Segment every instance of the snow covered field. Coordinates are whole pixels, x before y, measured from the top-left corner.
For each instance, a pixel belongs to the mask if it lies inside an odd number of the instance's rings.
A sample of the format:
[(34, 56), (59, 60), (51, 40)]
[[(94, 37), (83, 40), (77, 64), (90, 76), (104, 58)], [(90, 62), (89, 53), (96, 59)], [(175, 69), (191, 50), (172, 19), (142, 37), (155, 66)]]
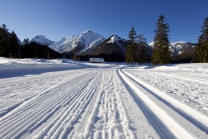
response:
[(27, 139), (59, 139), (86, 139), (90, 138), (97, 139), (157, 139), (161, 138), (168, 139), (176, 139), (174, 138), (189, 139), (195, 138), (204, 139), (208, 138), (208, 64), (182, 64), (153, 67), (145, 66), (130, 66), (123, 63), (115, 63), (93, 64), (86, 62), (77, 62), (67, 59), (48, 60), (40, 59), (9, 59), (0, 57), (0, 139), (7, 139), (16, 138)]

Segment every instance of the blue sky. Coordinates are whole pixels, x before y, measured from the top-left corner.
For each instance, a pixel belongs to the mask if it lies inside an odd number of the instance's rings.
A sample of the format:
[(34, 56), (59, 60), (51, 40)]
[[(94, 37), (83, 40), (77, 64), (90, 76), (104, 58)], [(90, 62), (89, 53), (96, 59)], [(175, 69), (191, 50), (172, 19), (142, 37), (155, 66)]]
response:
[(43, 35), (53, 41), (58, 41), (64, 37), (70, 37), (88, 30), (92, 30), (92, 31), (102, 35), (107, 38), (113, 34), (115, 34), (125, 39), (128, 39), (128, 34), (133, 25), (138, 35), (139, 34), (143, 34), (147, 39), (148, 43), (152, 41), (154, 37), (154, 31), (158, 17), (162, 14), (165, 16), (170, 26), (170, 32), (169, 34), (170, 42), (180, 41), (197, 42), (204, 19), (208, 16), (208, 0), (0, 0), (0, 24), (5, 23), (10, 32), (13, 30), (22, 41), (25, 37), (31, 39), (37, 35)]

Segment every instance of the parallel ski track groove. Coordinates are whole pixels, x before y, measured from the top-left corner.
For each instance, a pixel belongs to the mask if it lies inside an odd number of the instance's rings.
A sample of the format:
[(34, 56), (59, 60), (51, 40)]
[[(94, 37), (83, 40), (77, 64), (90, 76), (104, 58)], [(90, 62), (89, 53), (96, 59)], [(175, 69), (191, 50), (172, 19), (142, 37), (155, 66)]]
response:
[[(98, 83), (99, 79), (100, 78), (96, 77), (99, 76), (99, 72), (97, 75), (97, 76), (96, 75), (89, 85), (90, 86), (92, 86), (88, 89), (85, 90), (83, 94), (80, 95), (82, 96), (77, 97), (77, 100), (73, 102), (69, 108), (65, 113), (64, 117), (60, 117), (60, 120), (63, 119), (63, 121), (60, 121), (61, 123), (59, 127), (63, 127), (66, 122), (68, 126), (66, 126), (63, 130), (63, 131), (61, 131), (62, 129), (61, 128), (57, 128), (56, 131), (55, 133), (54, 131), (54, 135), (50, 138), (54, 138), (54, 139), (58, 138), (62, 139), (60, 138), (65, 138), (69, 135), (67, 135), (67, 131), (73, 132), (69, 130), (71, 129), (69, 128), (75, 128), (71, 126), (75, 121), (73, 121), (73, 116), (69, 121), (67, 118), (67, 114), (69, 117), (71, 113), (75, 112), (77, 115), (76, 120), (80, 117), (80, 115), (84, 108), (88, 105), (89, 101), (93, 95), (94, 93), (94, 91), (93, 91), (97, 86), (99, 82)], [(87, 101), (82, 104), (84, 105), (82, 105), (79, 103), (76, 102), (83, 102), (81, 101), (85, 100)], [(59, 134), (56, 133), (59, 132)]]
[(167, 133), (167, 131), (163, 129), (165, 127), (161, 127), (163, 126), (157, 122), (157, 120), (159, 121), (160, 121), (158, 117), (157, 119), (158, 120), (153, 119), (153, 114), (155, 118), (156, 116), (153, 112), (149, 112), (151, 111), (146, 104), (141, 101), (144, 101), (140, 98), (130, 90), (129, 90), (127, 86), (128, 86), (133, 90), (126, 81), (124, 78), (123, 80), (123, 78), (117, 70), (117, 73), (119, 76), (124, 85), (124, 87), (125, 85), (127, 89), (134, 100), (138, 105), (141, 110), (148, 120), (153, 127), (156, 131), (158, 134), (162, 139), (173, 138), (173, 134), (172, 136), (168, 135), (169, 134), (171, 133)]
[[(64, 102), (63, 98), (64, 99), (67, 99), (67, 95), (61, 98), (57, 103), (57, 96), (50, 98), (50, 102), (56, 102), (54, 103), (50, 103), (54, 105), (51, 105), (47, 106), (48, 104), (46, 103), (42, 105), (42, 107), (43, 109), (34, 114), (34, 111), (32, 114), (30, 111), (28, 112), (29, 114), (23, 118), (22, 119), (21, 113), (18, 119), (12, 119), (15, 120), (11, 123), (10, 124), (4, 123), (4, 128), (1, 128), (0, 131), (1, 135), (6, 137), (7, 138), (13, 137), (17, 137), (17, 138), (21, 136), (22, 135), (24, 130), (30, 126), (32, 126), (31, 125), (30, 121), (34, 121), (31, 123), (35, 123), (35, 121), (39, 121), (40, 119), (40, 117), (44, 117), (45, 114), (51, 110), (53, 110), (55, 111), (61, 107), (59, 105), (57, 108), (56, 104), (57, 106), (59, 102)], [(87, 74), (88, 76), (88, 78), (83, 80), (83, 76), (79, 77), (81, 80), (81, 82), (86, 83), (86, 81), (89, 77), (91, 81), (93, 75), (91, 74)], [(21, 123), (22, 127), (24, 127), (24, 129), (22, 129), (22, 134), (20, 130), (19, 133), (17, 130), (18, 128), (21, 129), (18, 124), (19, 123)], [(56, 92), (59, 91), (61, 91), (56, 88), (52, 90)], [(36, 115), (39, 116), (32, 120), (32, 118), (36, 116)], [(66, 89), (62, 87), (62, 91), (64, 89)], [(73, 91), (75, 88), (77, 87), (73, 87)], [(16, 120), (16, 124), (12, 124), (15, 122)], [(43, 99), (39, 100), (41, 102), (42, 100)], [(15, 132), (17, 132), (17, 136), (16, 134)], [(66, 82), (65, 87), (67, 84)], [(50, 108), (49, 109), (49, 110), (46, 109)], [(27, 125), (29, 126), (24, 126)], [(76, 78), (75, 80), (77, 80)], [(47, 95), (46, 97), (48, 97)], [(23, 113), (22, 115), (24, 115)], [(26, 119), (27, 118), (29, 119)]]
[[(46, 98), (50, 97), (51, 96), (58, 97), (53, 95), (55, 94), (46, 95), (44, 95), (50, 91), (59, 91), (57, 90), (60, 86), (59, 86), (55, 88), (52, 88), (52, 90), (48, 90), (47, 92), (43, 91), (44, 94), (42, 94), (40, 93), (41, 98), (40, 98), (37, 100), (32, 101), (35, 102), (27, 105), (28, 109), (31, 109), (31, 107), (36, 105), (40, 102), (42, 102), (46, 100)], [(80, 75), (82, 76), (74, 78), (70, 81), (72, 84), (73, 85), (77, 85), (73, 83), (75, 79), (76, 81), (78, 78), (82, 78), (82, 77), (87, 75), (86, 73), (85, 75)], [(25, 114), (21, 112), (23, 111), (24, 113), (25, 109), (21, 109), (18, 111), (14, 113), (19, 114), (20, 117), (22, 113), (22, 115)], [(11, 115), (13, 116), (10, 116), (11, 121), (13, 117), (15, 119), (16, 119), (15, 115)], [(3, 120), (5, 116), (1, 118), (0, 117), (0, 121), (4, 121)], [(66, 84), (68, 84), (65, 80), (65, 83), (61, 85), (62, 86)]]
[[(146, 85), (140, 83), (134, 79), (133, 79), (134, 81), (147, 91), (158, 99), (160, 100), (166, 105), (178, 113), (183, 117), (203, 131), (203, 132), (208, 133), (208, 121), (205, 115), (203, 115), (198, 112), (194, 110), (195, 114), (195, 115), (191, 115), (188, 110), (187, 110), (184, 108), (187, 107), (187, 108), (189, 107), (185, 105), (180, 103), (186, 107), (179, 107), (181, 106), (177, 104), (175, 104), (173, 100), (174, 100), (173, 98), (168, 100), (169, 99), (167, 99), (163, 96), (161, 96), (156, 93), (155, 94), (153, 90), (148, 88), (148, 86), (144, 86)], [(202, 116), (203, 116), (203, 119), (198, 118), (196, 115)], [(177, 100), (174, 101), (178, 102), (177, 101)], [(155, 88), (154, 90), (156, 90)]]
[[(2, 102), (1, 103), (1, 107), (0, 109), (4, 109), (5, 110), (0, 113), (0, 117), (2, 117), (12, 110), (13, 110), (20, 105), (25, 101), (27, 101), (37, 95), (42, 91), (46, 90), (52, 86), (56, 85), (57, 83), (65, 79), (66, 78), (65, 73), (67, 72), (63, 72), (59, 73), (54, 73), (52, 76), (48, 77), (48, 74), (44, 75), (32, 76), (31, 77), (19, 78), (15, 79), (15, 81), (10, 79), (6, 79), (1, 85), (0, 83), (0, 94)], [(66, 73), (74, 73), (74, 71), (69, 71)], [(11, 101), (14, 100), (16, 101)]]
[[(89, 138), (100, 138), (104, 139), (123, 138), (129, 139), (128, 138), (134, 139), (135, 137), (133, 132), (129, 129), (128, 125), (129, 121), (128, 117), (124, 111), (125, 111), (124, 104), (123, 106), (122, 100), (119, 94), (121, 92), (120, 91), (116, 84), (115, 73), (117, 72), (108, 73), (104, 72), (105, 78), (104, 82), (99, 93), (94, 102), (94, 107), (89, 111), (92, 111), (84, 132), (84, 134), (79, 134), (78, 132), (78, 136), (75, 136), (75, 138), (81, 137), (86, 139)], [(100, 120), (103, 121), (99, 124), (103, 123), (99, 130), (98, 128), (97, 130), (95, 127), (93, 131), (91, 128), (97, 125), (99, 120), (94, 122), (95, 116), (96, 118), (99, 113), (101, 109), (105, 111), (102, 115)], [(115, 125), (115, 121), (117, 121), (116, 123)]]

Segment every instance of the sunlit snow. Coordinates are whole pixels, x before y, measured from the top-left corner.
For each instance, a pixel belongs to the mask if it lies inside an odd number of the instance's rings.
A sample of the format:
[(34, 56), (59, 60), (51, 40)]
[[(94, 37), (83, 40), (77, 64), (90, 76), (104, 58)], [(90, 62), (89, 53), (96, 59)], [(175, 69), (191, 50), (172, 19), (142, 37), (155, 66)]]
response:
[(0, 57), (0, 138), (4, 139), (17, 138), (26, 138), (41, 139), (46, 138), (75, 139), (82, 138), (86, 139), (90, 138), (105, 139), (112, 138), (123, 139), (152, 138), (156, 139), (163, 138), (176, 138), (187, 139), (196, 138), (203, 139), (208, 138), (208, 63), (171, 64), (160, 66), (152, 66), (148, 64), (141, 66), (137, 64), (129, 65), (125, 63), (107, 62), (99, 64), (91, 63), (88, 61), (76, 61), (69, 59), (54, 59), (50, 60), (44, 59), (12, 59)]

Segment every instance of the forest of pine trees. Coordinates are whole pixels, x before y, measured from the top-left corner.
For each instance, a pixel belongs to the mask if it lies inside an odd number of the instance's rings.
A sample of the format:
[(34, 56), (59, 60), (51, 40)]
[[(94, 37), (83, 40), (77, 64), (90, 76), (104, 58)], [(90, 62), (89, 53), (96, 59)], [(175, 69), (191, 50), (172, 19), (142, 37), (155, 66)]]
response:
[(18, 39), (14, 31), (11, 32), (13, 33), (9, 33), (6, 25), (4, 23), (1, 28), (0, 26), (0, 56), (12, 58), (16, 58), (20, 57), (20, 47), (18, 41)]
[(30, 42), (28, 38), (23, 40), (23, 46), (20, 46), (19, 41), (14, 31), (11, 32), (13, 33), (9, 33), (9, 32), (6, 25), (4, 23), (1, 28), (0, 26), (0, 56), (4, 57), (13, 58), (42, 58), (49, 59), (56, 58), (60, 58), (64, 57), (59, 53), (51, 49), (47, 46), (45, 46), (38, 44), (34, 42)]
[(139, 34), (137, 37), (136, 30), (135, 32), (134, 27), (132, 27), (131, 31), (129, 33), (129, 39), (126, 50), (126, 55), (125, 60), (126, 62), (132, 64), (133, 66), (133, 63), (138, 62), (139, 65), (144, 64), (146, 61), (147, 63), (147, 52), (146, 48), (147, 50), (146, 39), (142, 34)]

